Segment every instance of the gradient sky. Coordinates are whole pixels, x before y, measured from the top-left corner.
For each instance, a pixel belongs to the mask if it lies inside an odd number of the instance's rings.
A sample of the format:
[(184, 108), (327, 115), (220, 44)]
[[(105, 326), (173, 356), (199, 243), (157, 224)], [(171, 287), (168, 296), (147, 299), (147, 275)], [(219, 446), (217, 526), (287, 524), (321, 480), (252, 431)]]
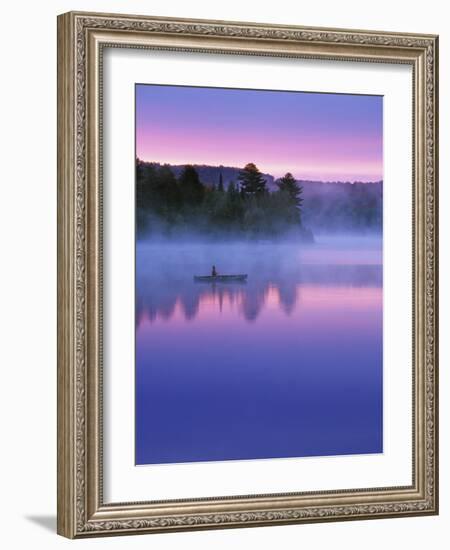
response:
[(373, 181), (383, 179), (383, 98), (378, 96), (230, 89), (137, 84), (136, 89), (136, 156), (142, 160), (174, 164), (202, 164), (241, 167), (252, 161), (263, 171), (278, 177), (289, 171), (298, 179), (337, 180), (348, 181)]

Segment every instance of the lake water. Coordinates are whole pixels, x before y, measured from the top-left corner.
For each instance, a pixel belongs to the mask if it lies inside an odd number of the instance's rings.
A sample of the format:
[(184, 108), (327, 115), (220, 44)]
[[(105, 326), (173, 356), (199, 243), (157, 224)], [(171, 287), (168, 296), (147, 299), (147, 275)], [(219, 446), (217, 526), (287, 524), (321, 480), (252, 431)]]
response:
[[(380, 238), (324, 238), (309, 246), (290, 243), (184, 243), (139, 241), (136, 250), (136, 464), (378, 453), (382, 452), (382, 248)], [(195, 283), (193, 274), (209, 274), (214, 263), (219, 273), (248, 273), (247, 283)]]

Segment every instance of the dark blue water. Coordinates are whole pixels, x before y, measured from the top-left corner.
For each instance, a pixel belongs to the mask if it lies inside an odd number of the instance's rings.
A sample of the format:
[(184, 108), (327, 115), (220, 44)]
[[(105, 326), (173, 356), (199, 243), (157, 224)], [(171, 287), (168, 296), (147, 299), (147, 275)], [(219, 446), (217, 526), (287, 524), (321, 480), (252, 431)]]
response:
[[(307, 248), (288, 243), (282, 245), (266, 243), (193, 244), (140, 242), (137, 246), (136, 285), (136, 464), (378, 453), (382, 452), (382, 285), (381, 241), (376, 239), (330, 239)], [(195, 283), (192, 275), (208, 273), (213, 263), (221, 273), (248, 273), (248, 283)]]

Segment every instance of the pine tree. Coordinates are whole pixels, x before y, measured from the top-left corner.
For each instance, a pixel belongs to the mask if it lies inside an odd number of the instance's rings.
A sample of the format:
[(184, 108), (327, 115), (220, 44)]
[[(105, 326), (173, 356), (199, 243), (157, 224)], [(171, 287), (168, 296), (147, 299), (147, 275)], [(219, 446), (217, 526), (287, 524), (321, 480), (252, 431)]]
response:
[(223, 178), (222, 173), (221, 171), (219, 175), (218, 191), (220, 192), (224, 192)]
[(157, 171), (155, 167), (152, 163), (146, 163), (137, 159), (136, 168), (136, 204), (137, 208), (146, 209), (151, 209), (153, 206), (154, 194), (154, 182)]
[(180, 189), (184, 204), (191, 205), (201, 204), (204, 198), (205, 189), (199, 178), (197, 171), (192, 165), (186, 165), (181, 174), (179, 179)]
[(292, 203), (300, 209), (303, 200), (301, 196), (303, 189), (297, 182), (293, 176), (289, 171), (284, 177), (278, 180), (277, 184), (280, 190), (287, 193), (290, 198)]
[(287, 195), (289, 199), (289, 202), (293, 209), (291, 213), (291, 217), (299, 222), (301, 218), (301, 207), (303, 200), (301, 196), (303, 189), (297, 182), (293, 176), (289, 171), (280, 179), (276, 182), (281, 193), (283, 193)]
[(266, 181), (261, 173), (254, 163), (248, 163), (240, 172), (238, 176), (238, 180), (240, 181), (241, 193), (244, 197), (259, 196), (265, 193), (266, 189)]
[(167, 212), (171, 212), (178, 209), (181, 203), (181, 197), (179, 185), (169, 165), (162, 165), (156, 175), (154, 183), (155, 189), (157, 193), (157, 206), (159, 207), (159, 211)]

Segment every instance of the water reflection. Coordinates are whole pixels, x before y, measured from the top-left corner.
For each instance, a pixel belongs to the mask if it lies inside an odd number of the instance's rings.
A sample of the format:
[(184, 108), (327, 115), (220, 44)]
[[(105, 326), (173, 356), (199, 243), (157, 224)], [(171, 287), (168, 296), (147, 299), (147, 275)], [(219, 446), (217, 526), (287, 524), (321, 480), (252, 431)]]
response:
[(295, 309), (301, 299), (302, 287), (308, 286), (353, 288), (382, 288), (382, 267), (378, 265), (304, 265), (294, 274), (267, 277), (262, 273), (251, 273), (247, 282), (231, 282), (223, 283), (195, 282), (187, 274), (185, 280), (167, 274), (163, 281), (155, 277), (147, 276), (146, 284), (137, 285), (136, 318), (138, 328), (143, 319), (153, 322), (159, 319), (167, 321), (178, 315), (187, 320), (193, 320), (203, 311), (211, 311), (222, 312), (231, 308), (249, 322), (255, 321), (268, 305), (275, 306), (289, 316)]
[[(136, 463), (140, 464), (374, 453), (382, 452), (382, 349), (382, 282), (381, 241), (336, 240), (305, 249), (293, 244), (278, 245), (261, 243), (194, 244), (190, 243), (138, 243), (136, 255)], [(222, 274), (247, 273), (247, 283), (195, 283), (192, 276), (208, 274), (213, 263)]]

